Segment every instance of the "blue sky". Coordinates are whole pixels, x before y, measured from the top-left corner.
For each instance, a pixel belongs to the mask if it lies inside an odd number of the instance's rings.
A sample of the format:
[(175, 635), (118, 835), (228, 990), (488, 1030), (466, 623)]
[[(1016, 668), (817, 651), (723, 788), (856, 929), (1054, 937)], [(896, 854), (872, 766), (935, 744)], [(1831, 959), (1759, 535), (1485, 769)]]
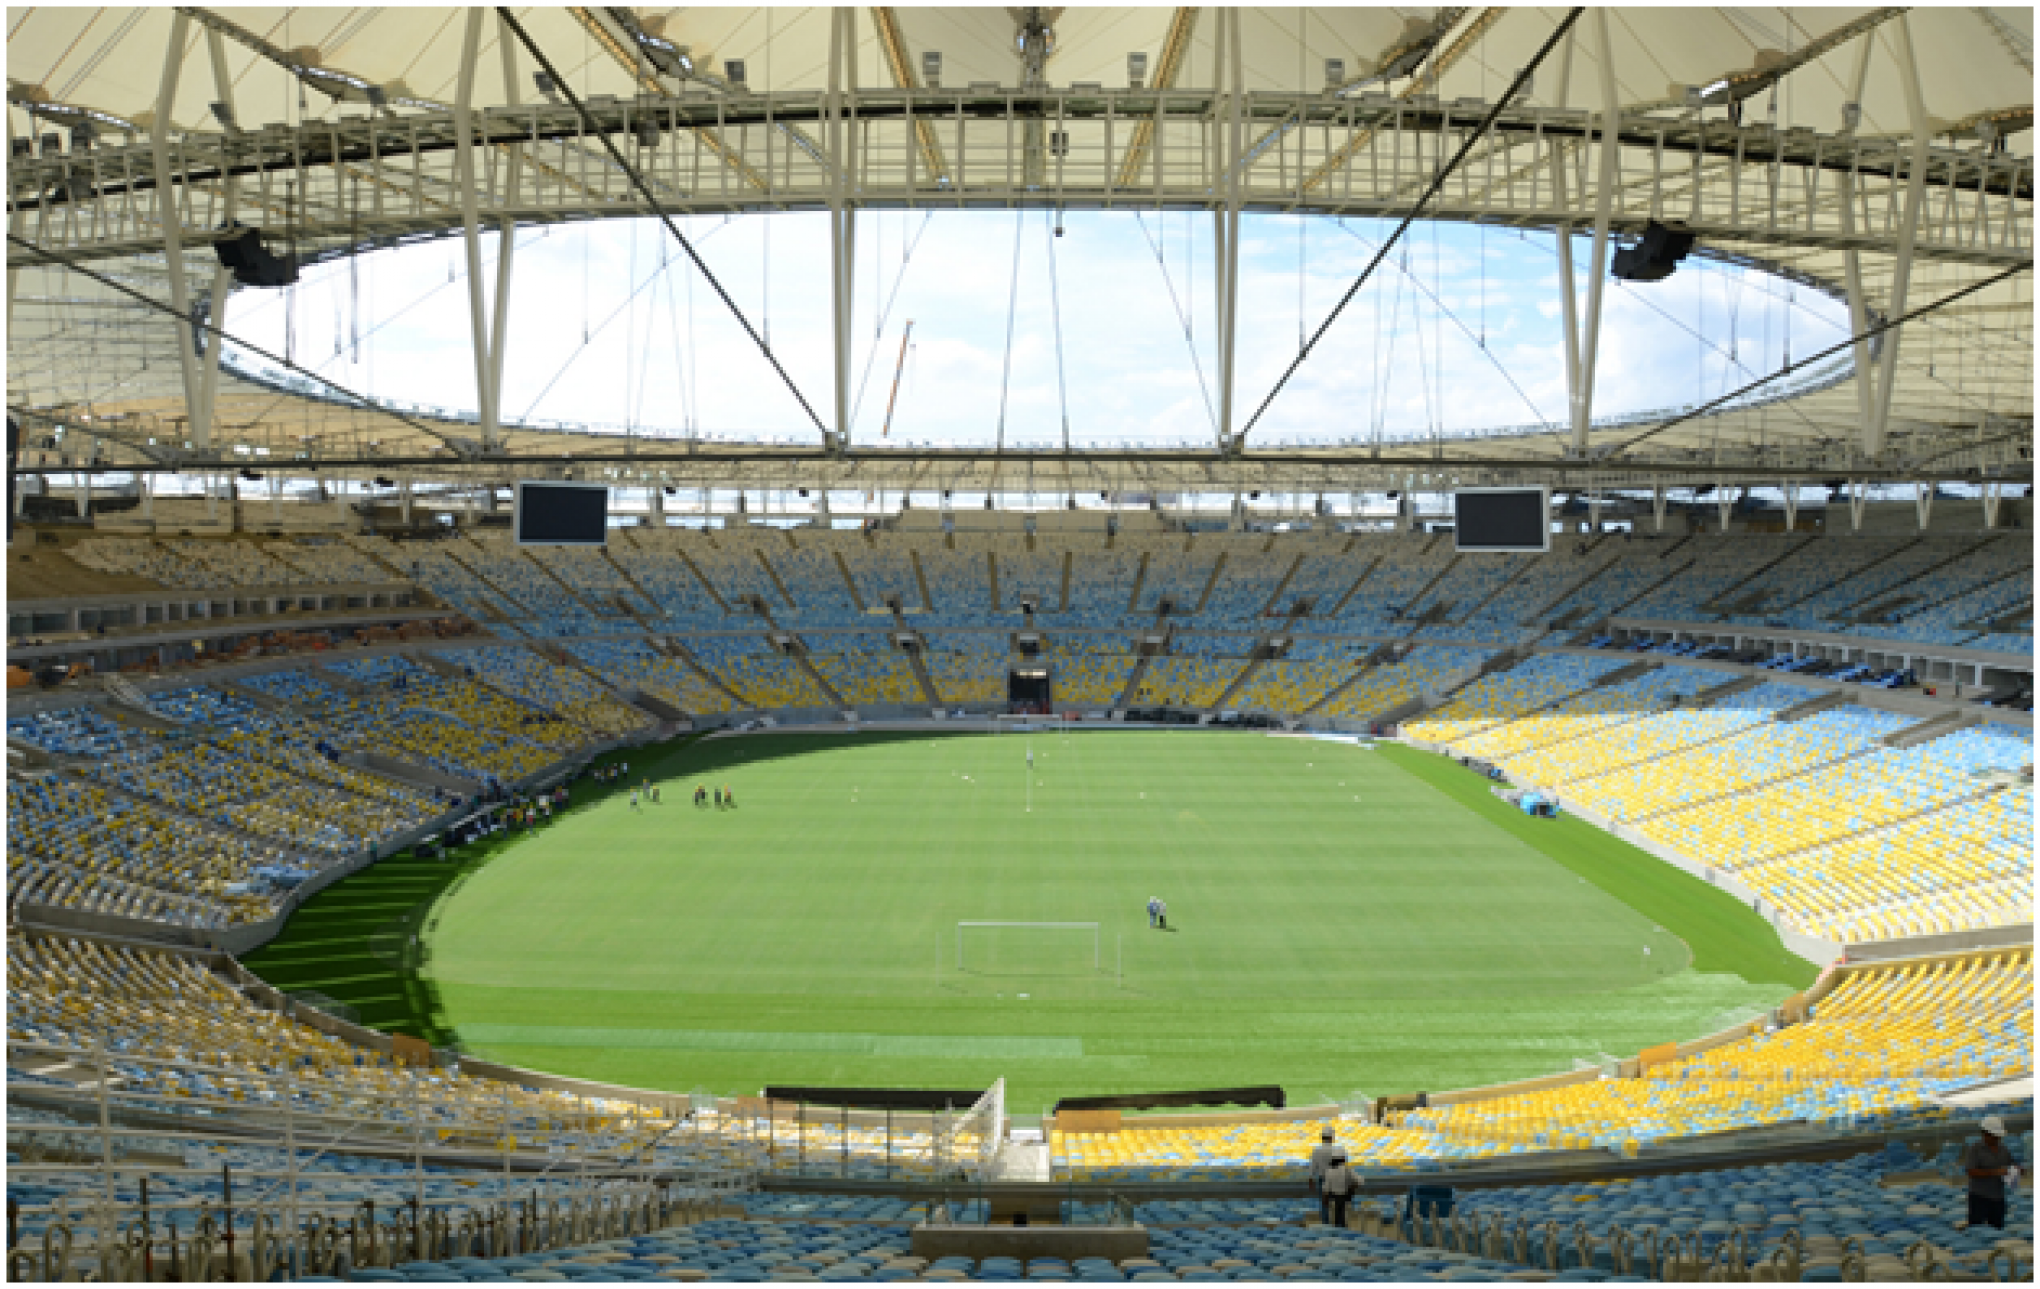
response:
[[(889, 212), (860, 214), (852, 376), (855, 440), (877, 440), (904, 324), (915, 323), (891, 441), (991, 443), (1003, 423), (1007, 443), (1060, 444), (1065, 414), (1073, 445), (1210, 443), (1217, 391), (1211, 215), (1198, 213), (1069, 212), (1055, 238), (1051, 212)], [(1556, 257), (1551, 235), (1419, 222), (1345, 312), (1256, 427), (1255, 441), (1395, 440), (1566, 417)], [(810, 423), (718, 299), (656, 222), (632, 220), (518, 233), (503, 404), (505, 418), (589, 422), (666, 436), (692, 429), (721, 437), (811, 438)], [(294, 292), (241, 293), (227, 329), (367, 394), (468, 410), (475, 404), (464, 249), (458, 237), (316, 268)], [(1717, 395), (1846, 337), (1846, 312), (1836, 300), (1777, 278), (1694, 258), (1661, 284), (1608, 283), (1596, 415), (1684, 405)], [(1243, 218), (1236, 424), (1243, 424), (1393, 227), (1385, 222), (1251, 214)], [(798, 213), (688, 219), (680, 225), (825, 421), (831, 420), (827, 217)], [(1587, 245), (1577, 248), (1584, 306)], [(494, 236), (482, 245), (493, 283)]]

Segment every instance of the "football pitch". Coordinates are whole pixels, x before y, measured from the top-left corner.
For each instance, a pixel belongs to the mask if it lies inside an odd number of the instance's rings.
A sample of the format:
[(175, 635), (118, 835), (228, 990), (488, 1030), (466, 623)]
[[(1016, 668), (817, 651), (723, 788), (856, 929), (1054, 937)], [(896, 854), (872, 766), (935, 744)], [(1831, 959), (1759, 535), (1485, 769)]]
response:
[[(1281, 1083), (1293, 1102), (1493, 1083), (1702, 1034), (1768, 1007), (1815, 975), (1739, 902), (1574, 819), (1530, 820), (1491, 796), (1484, 781), (1442, 757), (1238, 731), (1095, 731), (1031, 734), (780, 734), (707, 740), (625, 754), (664, 798), (633, 810), (626, 793), (576, 786), (586, 805), (469, 863), (452, 885), (420, 871), (453, 865), (385, 864), (317, 898), (251, 966), (281, 985), (349, 997), (321, 901), (368, 898), (387, 917), (372, 882), (430, 881), (429, 965), (406, 987), (468, 1051), (517, 1065), (659, 1089), (752, 1093), (768, 1083), (978, 1087), (1004, 1075), (1016, 1112), (1070, 1095)], [(696, 785), (732, 789), (735, 809), (694, 807)], [(1149, 928), (1148, 897), (1167, 901), (1168, 930)], [(965, 927), (965, 922), (1058, 923), (1071, 927)]]

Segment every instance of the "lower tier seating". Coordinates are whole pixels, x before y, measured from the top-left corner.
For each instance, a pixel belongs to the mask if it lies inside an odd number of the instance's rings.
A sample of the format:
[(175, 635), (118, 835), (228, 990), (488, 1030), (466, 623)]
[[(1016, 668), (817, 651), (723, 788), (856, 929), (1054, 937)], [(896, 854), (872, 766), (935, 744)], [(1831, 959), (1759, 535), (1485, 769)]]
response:
[(1216, 1179), (1247, 1175), (1300, 1175), (1321, 1130), (1330, 1123), (1362, 1172), (1557, 1150), (1626, 1148), (1793, 1120), (1858, 1125), (1940, 1120), (1947, 1115), (1934, 1096), (1953, 1089), (2032, 1068), (2031, 950), (2005, 950), (1952, 958), (1850, 969), (1805, 1023), (1741, 1038), (1693, 1056), (1652, 1064), (1638, 1078), (1585, 1080), (1568, 1086), (1410, 1111), (1386, 1126), (1348, 1120), (1185, 1128), (1131, 1128), (1112, 1135), (1053, 1133), (1050, 1144), (1060, 1173), (1074, 1180), (1136, 1182), (1182, 1173)]

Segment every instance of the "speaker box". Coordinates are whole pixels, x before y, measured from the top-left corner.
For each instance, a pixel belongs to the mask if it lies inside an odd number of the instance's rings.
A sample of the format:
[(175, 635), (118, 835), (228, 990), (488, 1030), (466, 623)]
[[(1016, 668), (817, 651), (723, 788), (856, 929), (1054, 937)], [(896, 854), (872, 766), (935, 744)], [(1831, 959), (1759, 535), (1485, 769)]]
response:
[(1648, 224), (1642, 239), (1635, 246), (1618, 249), (1611, 263), (1612, 276), (1620, 280), (1646, 282), (1663, 280), (1674, 272), (1678, 264), (1691, 250), (1695, 242), (1695, 236), (1681, 226), (1652, 222)]

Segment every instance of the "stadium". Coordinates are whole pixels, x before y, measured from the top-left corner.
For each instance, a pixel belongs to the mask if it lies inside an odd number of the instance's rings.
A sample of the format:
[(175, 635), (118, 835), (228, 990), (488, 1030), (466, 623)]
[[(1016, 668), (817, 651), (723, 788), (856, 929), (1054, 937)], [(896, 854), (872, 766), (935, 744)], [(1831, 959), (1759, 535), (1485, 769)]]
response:
[(2013, 8), (426, 8), (20, 8), (8, 11), (8, 1266), (17, 1280), (1004, 1281), (2031, 1280), (2033, 1051), (2032, 10)]

